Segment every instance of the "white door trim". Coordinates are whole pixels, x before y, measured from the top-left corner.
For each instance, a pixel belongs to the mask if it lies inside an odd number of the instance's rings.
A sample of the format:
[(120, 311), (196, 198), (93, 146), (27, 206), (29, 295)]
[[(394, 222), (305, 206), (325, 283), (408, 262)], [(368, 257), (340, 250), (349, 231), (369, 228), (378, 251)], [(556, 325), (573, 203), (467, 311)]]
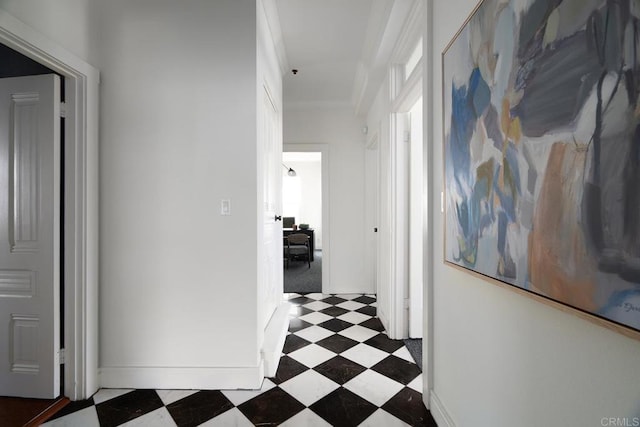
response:
[(330, 198), (329, 175), (329, 145), (325, 143), (283, 143), (283, 152), (321, 152), (322, 194), (322, 247), (323, 247), (321, 272), (322, 274), (322, 293), (331, 293), (330, 270), (331, 253), (330, 248)]
[(424, 318), (423, 341), (423, 400), (427, 408), (431, 407), (431, 395), (434, 388), (434, 278), (433, 267), (434, 253), (438, 253), (439, 248), (435, 248), (433, 222), (434, 204), (437, 204), (433, 173), (434, 157), (434, 145), (441, 142), (434, 138), (433, 127), (433, 104), (440, 101), (433, 93), (433, 28), (431, 24), (433, 7), (432, 2), (427, 2), (424, 9), (423, 30), (423, 84), (422, 88), (423, 102), (423, 164), (425, 169), (423, 187), (426, 203), (424, 207), (423, 229), (424, 241), (424, 263), (423, 278), (425, 282), (423, 290), (423, 314)]
[(65, 130), (65, 201), (64, 248), (65, 266), (64, 292), (65, 296), (65, 354), (64, 395), (73, 400), (88, 398), (98, 389), (98, 139), (98, 101), (99, 71), (63, 48), (45, 36), (4, 11), (0, 10), (0, 42), (64, 76), (65, 80), (67, 114)]

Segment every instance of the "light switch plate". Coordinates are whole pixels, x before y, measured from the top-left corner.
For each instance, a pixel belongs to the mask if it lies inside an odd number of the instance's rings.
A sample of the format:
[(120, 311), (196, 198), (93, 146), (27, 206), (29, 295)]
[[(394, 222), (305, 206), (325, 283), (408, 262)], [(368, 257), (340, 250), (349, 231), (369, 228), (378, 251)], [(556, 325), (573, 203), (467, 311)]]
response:
[(231, 204), (230, 199), (222, 199), (221, 202), (221, 209), (220, 214), (224, 216), (228, 216), (231, 215)]

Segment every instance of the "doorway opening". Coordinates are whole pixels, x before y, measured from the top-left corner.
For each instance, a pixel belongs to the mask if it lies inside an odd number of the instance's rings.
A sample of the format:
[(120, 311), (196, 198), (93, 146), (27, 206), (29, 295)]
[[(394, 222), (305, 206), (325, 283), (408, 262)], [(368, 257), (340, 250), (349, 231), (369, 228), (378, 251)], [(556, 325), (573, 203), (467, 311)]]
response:
[[(0, 190), (3, 204), (9, 207), (8, 211), (0, 214), (2, 233), (9, 237), (2, 246), (3, 259), (0, 265), (0, 302), (4, 310), (12, 313), (4, 332), (0, 334), (8, 352), (9, 365), (2, 364), (2, 376), (7, 381), (1, 395), (55, 399), (64, 393), (64, 363), (57, 363), (57, 353), (64, 347), (64, 238), (64, 161), (64, 119), (60, 109), (64, 102), (64, 80), (61, 74), (0, 43), (0, 85), (2, 89), (0, 129), (0, 167), (10, 179)], [(25, 350), (29, 344), (40, 350), (36, 353)]]
[[(284, 293), (322, 293), (323, 233), (322, 167), (322, 152), (309, 152), (283, 152), (282, 158), (283, 168), (282, 191), (283, 221), (284, 273)], [(290, 239), (290, 235), (304, 235), (298, 236), (301, 240)]]
[(65, 145), (64, 155), (60, 154), (61, 161), (64, 165), (60, 181), (64, 187), (59, 198), (64, 214), (60, 237), (64, 242), (61, 259), (64, 264), (64, 282), (60, 286), (64, 291), (63, 329), (65, 344), (64, 352), (60, 351), (55, 355), (56, 360), (64, 358), (65, 368), (61, 383), (64, 387), (63, 394), (72, 400), (82, 399), (94, 394), (98, 385), (98, 303), (97, 298), (98, 266), (98, 148), (98, 92), (99, 74), (97, 70), (40, 33), (0, 9), (0, 44), (23, 55), (57, 74), (64, 83), (66, 120), (64, 121)]

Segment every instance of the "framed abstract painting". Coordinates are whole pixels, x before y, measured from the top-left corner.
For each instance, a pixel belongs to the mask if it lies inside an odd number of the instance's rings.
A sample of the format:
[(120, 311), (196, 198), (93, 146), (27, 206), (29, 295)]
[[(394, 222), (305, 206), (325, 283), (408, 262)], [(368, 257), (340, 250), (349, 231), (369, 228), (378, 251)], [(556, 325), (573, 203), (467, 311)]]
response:
[(640, 325), (640, 0), (483, 0), (478, 6), (442, 54), (445, 206), (445, 262), (571, 308), (638, 336)]

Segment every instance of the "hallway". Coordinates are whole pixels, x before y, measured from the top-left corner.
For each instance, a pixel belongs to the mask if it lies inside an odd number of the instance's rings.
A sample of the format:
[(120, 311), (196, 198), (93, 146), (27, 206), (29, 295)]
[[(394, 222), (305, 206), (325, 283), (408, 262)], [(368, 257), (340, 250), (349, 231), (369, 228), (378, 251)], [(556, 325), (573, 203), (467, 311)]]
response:
[(377, 426), (436, 425), (422, 402), (422, 375), (402, 341), (388, 339), (376, 314), (376, 298), (371, 295), (354, 294), (348, 295), (298, 294), (292, 293), (284, 295), (292, 305), (289, 329), (276, 377), (265, 379), (261, 390), (206, 391), (184, 390), (118, 390), (102, 389), (89, 400), (73, 402), (44, 426), (180, 426), (241, 426), (264, 425), (307, 426)]

